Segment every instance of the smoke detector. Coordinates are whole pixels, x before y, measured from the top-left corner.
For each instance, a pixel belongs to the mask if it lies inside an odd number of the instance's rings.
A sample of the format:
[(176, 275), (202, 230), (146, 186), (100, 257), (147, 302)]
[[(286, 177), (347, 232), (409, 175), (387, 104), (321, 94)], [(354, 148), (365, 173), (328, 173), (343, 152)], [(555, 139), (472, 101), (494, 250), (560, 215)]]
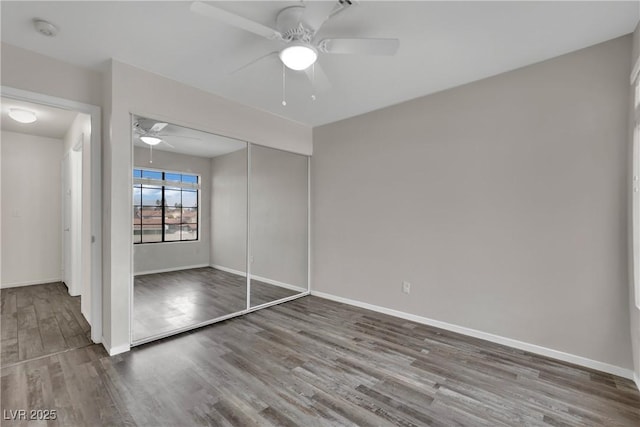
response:
[(55, 37), (59, 30), (56, 26), (49, 22), (44, 20), (38, 19), (34, 19), (34, 26), (37, 31), (41, 34), (48, 37)]

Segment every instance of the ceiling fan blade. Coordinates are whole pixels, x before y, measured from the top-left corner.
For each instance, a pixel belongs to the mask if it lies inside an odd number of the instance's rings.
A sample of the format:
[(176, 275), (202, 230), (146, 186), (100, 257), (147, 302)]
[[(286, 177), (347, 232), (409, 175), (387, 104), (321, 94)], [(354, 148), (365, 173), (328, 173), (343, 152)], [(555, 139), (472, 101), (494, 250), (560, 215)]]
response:
[(157, 122), (150, 128), (149, 132), (159, 132), (163, 130), (168, 124), (168, 123), (161, 122)]
[(193, 136), (182, 135), (166, 134), (157, 134), (158, 137), (161, 137), (165, 142), (165, 138), (179, 138), (197, 140), (201, 140), (201, 138)]
[(278, 54), (278, 52), (274, 51), (259, 57), (240, 67), (232, 71), (230, 74), (235, 74), (259, 62), (262, 60), (272, 56)]
[(327, 1), (305, 1), (305, 9), (302, 20), (311, 28), (316, 32), (317, 32), (324, 23), (333, 15), (335, 10), (339, 7), (339, 2)]
[(306, 69), (305, 72), (317, 93), (325, 92), (331, 88), (331, 83), (318, 62), (315, 62), (313, 66)]
[(174, 148), (174, 149), (176, 148), (165, 140), (163, 138), (162, 143), (163, 143), (170, 147), (170, 148)]
[(230, 25), (258, 35), (268, 39), (277, 40), (282, 40), (282, 34), (276, 30), (268, 27), (259, 23), (243, 17), (227, 11), (199, 1), (196, 1), (191, 4), (190, 9), (191, 11), (206, 17), (212, 18)]
[(361, 38), (337, 38), (335, 39), (324, 39), (318, 44), (318, 48), (321, 52), (335, 54), (356, 54), (379, 55), (385, 55), (392, 56), (397, 52), (399, 45), (399, 39)]

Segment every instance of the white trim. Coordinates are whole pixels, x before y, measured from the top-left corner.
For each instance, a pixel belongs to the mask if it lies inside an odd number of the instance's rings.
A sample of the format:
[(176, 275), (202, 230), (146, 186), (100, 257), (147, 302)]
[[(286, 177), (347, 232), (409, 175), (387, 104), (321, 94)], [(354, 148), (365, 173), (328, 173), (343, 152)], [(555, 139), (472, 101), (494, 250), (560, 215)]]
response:
[(200, 328), (243, 315), (248, 312), (245, 310), (232, 313), (212, 319), (195, 324), (189, 325), (165, 332), (140, 339), (141, 340), (132, 341), (131, 347), (141, 345), (175, 335)]
[(640, 262), (638, 259), (640, 255), (640, 183), (640, 124), (635, 123), (633, 128), (632, 155), (631, 208), (632, 212), (631, 219), (631, 230), (632, 234), (631, 243), (632, 292), (634, 299), (635, 307), (640, 309)]
[[(251, 275), (251, 279), (257, 280), (269, 284), (280, 287), (299, 292), (307, 292), (307, 289), (302, 287), (270, 279), (255, 275)], [(244, 272), (213, 264), (209, 267), (223, 271), (243, 277), (247, 277), (247, 274)]]
[(102, 338), (101, 336), (101, 343), (103, 347), (108, 354), (109, 352), (110, 344), (108, 340), (103, 336)]
[[(128, 247), (130, 248), (129, 256), (129, 288), (128, 311), (128, 334), (130, 346), (132, 345), (133, 339), (134, 295), (135, 271), (134, 261), (135, 253), (134, 232), (135, 234), (135, 225), (133, 221), (130, 221), (129, 243)], [(133, 174), (129, 172), (128, 177), (128, 189), (129, 211), (133, 212), (134, 207), (133, 198)], [(131, 131), (129, 141), (129, 159), (132, 173), (135, 167), (135, 151), (133, 139), (133, 133)], [(129, 113), (129, 129), (133, 129), (133, 114)]]
[[(597, 361), (580, 356), (552, 349), (481, 331), (432, 319), (395, 310), (318, 291), (311, 291), (311, 295), (326, 299), (335, 301), (381, 313), (446, 330), (481, 339), (491, 342), (522, 350), (604, 372), (612, 374), (629, 379), (634, 379), (634, 374), (632, 370)], [(636, 376), (636, 384), (638, 383)]]
[(246, 191), (246, 240), (245, 255), (246, 259), (245, 264), (246, 272), (244, 276), (246, 278), (245, 283), (245, 310), (249, 310), (251, 305), (251, 284), (250, 277), (252, 261), (253, 257), (252, 252), (251, 225), (251, 185), (252, 173), (251, 169), (252, 165), (252, 156), (253, 144), (247, 141), (247, 153), (246, 160), (247, 164), (246, 183), (247, 184)]
[(307, 156), (307, 290), (310, 291), (312, 290), (312, 275), (311, 266), (312, 262), (311, 231), (312, 223), (311, 210), (312, 206), (311, 197), (311, 156)]
[(0, 92), (4, 97), (70, 110), (76, 111), (90, 115), (91, 130), (90, 141), (91, 158), (90, 162), (91, 170), (90, 184), (91, 188), (90, 202), (91, 220), (91, 286), (92, 290), (91, 295), (91, 340), (96, 343), (101, 342), (102, 336), (102, 223), (102, 142), (102, 112), (101, 107), (35, 92), (4, 86), (0, 86)]
[[(184, 189), (193, 191), (197, 191), (201, 190), (200, 181), (200, 176), (198, 175), (199, 182), (195, 184), (191, 183), (186, 183), (182, 182), (157, 179), (145, 178), (139, 178), (137, 177), (133, 178), (133, 184), (136, 185), (163, 186)], [(142, 167), (137, 167), (137, 166), (133, 169), (144, 170), (149, 170)], [(167, 171), (161, 171), (167, 173), (172, 173)], [(182, 174), (187, 175), (187, 173), (179, 173)]]
[(265, 308), (291, 301), (308, 295), (311, 293), (308, 291), (304, 291), (304, 292), (287, 297), (254, 306), (247, 310), (246, 313), (253, 312)]
[(12, 288), (17, 287), (37, 285), (41, 285), (53, 283), (58, 282), (63, 282), (63, 280), (60, 276), (59, 278), (51, 278), (34, 280), (21, 282), (5, 283), (0, 285), (0, 289)]
[(251, 275), (251, 279), (266, 283), (272, 285), (280, 287), (299, 292), (307, 292), (308, 290), (302, 287), (270, 279), (255, 275)]
[[(192, 325), (188, 325), (171, 331), (165, 332), (141, 339), (132, 342), (131, 347), (137, 346), (175, 335), (207, 326), (244, 315), (261, 309), (286, 302), (309, 295), (309, 292), (302, 293), (266, 303), (240, 311), (232, 313), (212, 319)], [(128, 351), (128, 349), (120, 352)], [(115, 353), (111, 355), (118, 354), (119, 353)]]
[(210, 264), (209, 267), (216, 269), (233, 274), (243, 277), (247, 277), (247, 273), (237, 270), (229, 268), (214, 264)]
[(640, 391), (640, 375), (636, 372), (634, 372), (633, 379), (638, 390)]
[(139, 272), (134, 272), (133, 276), (135, 277), (137, 276), (151, 274), (171, 272), (178, 271), (200, 268), (209, 267), (209, 264), (198, 264), (196, 265), (173, 267), (162, 269), (150, 270)]
[(129, 344), (124, 344), (116, 347), (112, 347), (109, 351), (108, 350), (109, 356), (113, 356), (130, 351), (130, 349), (131, 349)]
[(109, 355), (109, 356), (113, 356), (130, 351), (130, 345), (128, 344), (124, 344), (119, 346), (113, 347), (112, 348), (108, 340), (107, 341), (105, 337), (102, 337), (102, 341), (101, 341), (103, 346)]

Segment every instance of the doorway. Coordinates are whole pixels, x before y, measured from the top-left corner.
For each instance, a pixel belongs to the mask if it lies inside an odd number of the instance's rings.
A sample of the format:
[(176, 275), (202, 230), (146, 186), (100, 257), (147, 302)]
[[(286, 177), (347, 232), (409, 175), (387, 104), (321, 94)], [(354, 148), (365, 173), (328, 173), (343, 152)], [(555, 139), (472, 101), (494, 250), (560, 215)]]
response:
[[(100, 221), (100, 111), (98, 107), (11, 88), (2, 87), (2, 94), (2, 239), (2, 278), (1, 282), (3, 334), (2, 365), (100, 342), (102, 335)], [(36, 113), (34, 123), (19, 123), (8, 117), (11, 109)]]

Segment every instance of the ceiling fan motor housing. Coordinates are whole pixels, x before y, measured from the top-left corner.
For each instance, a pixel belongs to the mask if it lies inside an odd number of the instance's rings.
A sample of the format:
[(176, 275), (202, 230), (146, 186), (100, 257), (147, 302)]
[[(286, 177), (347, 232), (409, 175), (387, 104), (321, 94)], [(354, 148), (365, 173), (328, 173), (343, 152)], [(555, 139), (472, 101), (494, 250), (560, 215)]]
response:
[(303, 20), (305, 10), (305, 6), (291, 6), (280, 11), (276, 19), (276, 27), (283, 37), (284, 41), (297, 41), (310, 44), (314, 33), (312, 29), (306, 26)]

